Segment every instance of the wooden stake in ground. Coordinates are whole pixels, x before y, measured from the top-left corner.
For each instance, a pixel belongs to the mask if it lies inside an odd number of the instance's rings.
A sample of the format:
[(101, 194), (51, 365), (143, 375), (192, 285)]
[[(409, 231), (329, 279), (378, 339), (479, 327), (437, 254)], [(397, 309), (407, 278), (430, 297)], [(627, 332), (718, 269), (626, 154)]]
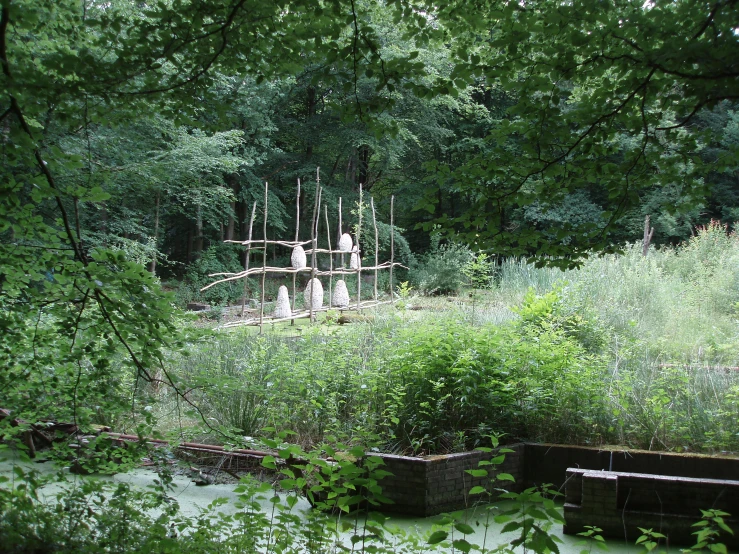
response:
[(389, 276), (389, 283), (391, 304), (394, 304), (393, 278), (394, 258), (394, 195), (392, 195), (391, 200), (390, 213), (391, 253)]
[(378, 270), (377, 268), (379, 264), (379, 246), (378, 231), (376, 219), (376, 215), (373, 197), (370, 197), (370, 203), (371, 207), (374, 230), (375, 240), (375, 258), (374, 281), (374, 285), (373, 298), (376, 303), (378, 299), (378, 287), (377, 283), (378, 279)]
[[(316, 260), (317, 238), (317, 221), (320, 217), (319, 207), (320, 197), (320, 168), (317, 168), (316, 187), (315, 191), (314, 206), (311, 227), (311, 271), (309, 285), (309, 295), (312, 300), (313, 296), (313, 288), (314, 280), (316, 277)], [(314, 303), (311, 301), (309, 308), (309, 320), (312, 324), (314, 315)]]
[[(333, 288), (333, 255), (332, 252), (329, 256), (330, 265), (329, 266), (329, 308), (333, 307), (332, 306)], [(330, 227), (328, 215), (327, 205), (324, 204), (325, 218), (327, 229), (328, 250), (331, 252)]]
[[(245, 272), (248, 272), (249, 268), (249, 261), (250, 255), (253, 226), (257, 204), (255, 201), (253, 205), (249, 226), (248, 241), (249, 241), (246, 248), (245, 267)], [(248, 288), (248, 275), (245, 275), (244, 280), (244, 290), (242, 300), (241, 315), (240, 317), (244, 318), (246, 299)]]
[(359, 187), (358, 221), (358, 224), (356, 234), (355, 246), (357, 254), (357, 310), (361, 312), (361, 262), (360, 239), (362, 219), (362, 213), (363, 191), (362, 185), (360, 182)]
[(265, 299), (265, 289), (266, 271), (267, 263), (266, 265), (267, 249), (267, 228), (268, 206), (268, 183), (265, 181), (264, 206), (263, 239), (264, 239), (263, 261), (262, 268), (261, 291), (260, 316), (260, 320), (259, 324), (260, 328), (260, 335), (263, 331), (263, 323)]
[[(296, 222), (295, 239), (295, 243), (298, 243), (299, 239), (300, 215), (300, 203), (301, 183), (299, 177), (297, 180), (296, 212)], [(296, 289), (296, 283), (297, 273), (293, 273), (292, 292), (292, 298), (291, 309), (294, 313), (295, 309)], [(291, 320), (291, 325), (295, 325), (295, 320)]]
[[(339, 243), (343, 234), (342, 213), (342, 199), (343, 198), (339, 197), (338, 212), (338, 224), (339, 226), (337, 240), (337, 244)], [(341, 268), (343, 269), (345, 266), (345, 261), (344, 254), (341, 252), (340, 257)]]

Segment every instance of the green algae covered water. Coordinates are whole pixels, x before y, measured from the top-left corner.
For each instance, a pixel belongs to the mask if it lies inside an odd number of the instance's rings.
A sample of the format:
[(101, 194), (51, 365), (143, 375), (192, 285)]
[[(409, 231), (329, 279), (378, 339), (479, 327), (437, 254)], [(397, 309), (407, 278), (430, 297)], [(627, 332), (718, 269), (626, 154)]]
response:
[[(449, 532), (448, 541), (464, 538), (471, 543), (491, 549), (499, 545), (508, 544), (518, 536), (516, 532), (502, 533), (503, 524), (494, 523), (484, 506), (455, 513), (455, 518), (467, 524), (472, 532), (464, 535), (449, 525), (444, 525), (446, 516), (424, 518), (396, 515), (390, 515), (384, 526), (393, 533), (388, 535), (389, 543), (400, 545), (406, 536), (418, 544), (425, 544), (429, 536), (443, 528)], [(175, 475), (168, 495), (179, 505), (180, 514), (185, 517), (196, 518), (211, 510), (213, 514), (232, 515), (239, 513), (239, 499), (234, 484), (214, 484), (197, 487), (187, 475)], [(98, 480), (112, 484), (125, 483), (134, 488), (145, 489), (153, 485), (158, 474), (146, 468), (140, 468), (111, 476), (104, 475), (80, 476), (69, 474), (65, 483), (52, 482), (41, 489), (41, 501), (54, 502), (58, 493), (72, 484), (88, 479)], [(49, 475), (63, 469), (51, 463), (21, 462), (6, 455), (0, 461), (0, 476), (9, 477), (9, 481), (0, 485), (4, 487), (13, 485), (13, 468), (17, 466)], [(579, 554), (584, 550), (598, 551), (591, 545), (585, 544), (582, 537), (563, 535), (561, 525), (554, 523), (549, 533), (563, 541), (557, 545), (562, 554)], [(351, 536), (356, 532), (352, 529), (357, 523), (361, 529), (363, 520), (352, 515), (331, 517), (328, 524), (335, 524), (337, 529), (347, 529), (341, 532), (342, 540), (347, 547), (351, 547)], [(607, 543), (609, 551), (617, 554), (642, 551), (639, 547), (609, 538)], [(312, 509), (307, 500), (300, 498), (290, 510), (303, 521), (308, 521)], [(268, 518), (275, 513), (273, 503), (266, 497), (257, 501)], [(506, 509), (510, 504), (496, 504), (500, 509)], [(435, 551), (460, 552), (451, 548), (446, 550), (440, 549)], [(525, 552), (520, 546), (515, 552)], [(679, 552), (679, 548), (671, 548), (672, 552)]]

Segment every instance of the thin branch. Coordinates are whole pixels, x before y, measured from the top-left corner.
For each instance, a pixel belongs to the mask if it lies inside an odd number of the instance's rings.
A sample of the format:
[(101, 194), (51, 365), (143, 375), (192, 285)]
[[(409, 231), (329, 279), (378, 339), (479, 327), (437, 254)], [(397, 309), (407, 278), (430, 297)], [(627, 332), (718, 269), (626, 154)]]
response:
[(696, 40), (701, 37), (708, 28), (712, 23), (722, 3), (718, 1), (713, 7), (706, 20), (691, 39), (692, 40)]
[(671, 130), (683, 127), (692, 120), (693, 117), (704, 107), (709, 104), (723, 100), (728, 100), (736, 98), (732, 95), (733, 96), (723, 96), (711, 98), (698, 103), (693, 109), (689, 115), (681, 122), (672, 126), (660, 127), (655, 128), (655, 131), (664, 131)]

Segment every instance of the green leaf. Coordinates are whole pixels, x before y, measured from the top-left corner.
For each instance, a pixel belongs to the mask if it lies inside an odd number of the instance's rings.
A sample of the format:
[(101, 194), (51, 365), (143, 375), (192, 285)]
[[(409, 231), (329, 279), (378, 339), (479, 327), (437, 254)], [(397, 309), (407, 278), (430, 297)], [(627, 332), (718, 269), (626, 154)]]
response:
[(500, 532), (503, 533), (512, 532), (517, 530), (521, 528), (522, 526), (521, 522), (515, 521), (510, 521), (502, 528)]
[(471, 551), (472, 546), (467, 540), (463, 539), (453, 540), (453, 547), (461, 552), (467, 553)]
[(432, 544), (437, 544), (445, 540), (448, 536), (448, 532), (441, 530), (432, 533), (427, 540), (427, 544), (434, 545)]
[(474, 529), (469, 525), (465, 523), (460, 522), (455, 524), (454, 527), (456, 530), (464, 534), (469, 534), (474, 533)]

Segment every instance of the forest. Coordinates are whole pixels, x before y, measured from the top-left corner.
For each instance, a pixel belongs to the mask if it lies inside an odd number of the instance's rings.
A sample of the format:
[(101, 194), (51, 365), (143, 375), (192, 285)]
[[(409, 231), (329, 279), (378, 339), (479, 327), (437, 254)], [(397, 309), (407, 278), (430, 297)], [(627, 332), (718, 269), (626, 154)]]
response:
[[(242, 519), (185, 520), (170, 501), (171, 466), (146, 438), (204, 441), (239, 448), (260, 446), (310, 460), (314, 482), (282, 473), (284, 490), (316, 487), (326, 452), (378, 450), (415, 456), (462, 451), (521, 440), (707, 453), (738, 452), (739, 360), (739, 170), (739, 7), (735, 0), (578, 1), (418, 0), (2, 0), (0, 18), (0, 145), (0, 454), (26, 462), (36, 452), (28, 440), (42, 423), (67, 422), (80, 437), (104, 426), (142, 439), (123, 456), (100, 438), (85, 457), (71, 437), (55, 437), (48, 457), (104, 474), (135, 466), (144, 455), (162, 472), (153, 491), (103, 490), (107, 485), (90, 482), (61, 496), (56, 504), (38, 500), (51, 475), (41, 476), (21, 465), (0, 475), (0, 552), (341, 551), (346, 539), (321, 516), (292, 520), (294, 501), (275, 495), (287, 519), (266, 521), (253, 496), (271, 493), (258, 483), (241, 483)], [(250, 260), (243, 247), (225, 242), (261, 239), (310, 239), (309, 217), (319, 187), (335, 236), (362, 233), (367, 253), (375, 249), (402, 264), (393, 281), (377, 278), (390, 306), (353, 316), (346, 326), (332, 309), (315, 321), (257, 332), (221, 329), (230, 307), (260, 296), (258, 280), (201, 290), (217, 273), (240, 272)], [(535, 493), (517, 501), (543, 505), (536, 533), (523, 516), (521, 544), (538, 552), (555, 551), (547, 532), (558, 518), (548, 499)], [(414, 552), (429, 548), (474, 549), (439, 534), (378, 540), (375, 551)], [(335, 495), (373, 488), (377, 466), (345, 466), (349, 486), (326, 480)], [(291, 249), (275, 244), (263, 254), (271, 266), (290, 266)], [(376, 243), (369, 218), (358, 217), (370, 197), (379, 212)], [(213, 307), (199, 316), (183, 310), (192, 301)], [(280, 279), (267, 279), (266, 299), (273, 302)], [(704, 517), (706, 529), (723, 530), (721, 516)]]

